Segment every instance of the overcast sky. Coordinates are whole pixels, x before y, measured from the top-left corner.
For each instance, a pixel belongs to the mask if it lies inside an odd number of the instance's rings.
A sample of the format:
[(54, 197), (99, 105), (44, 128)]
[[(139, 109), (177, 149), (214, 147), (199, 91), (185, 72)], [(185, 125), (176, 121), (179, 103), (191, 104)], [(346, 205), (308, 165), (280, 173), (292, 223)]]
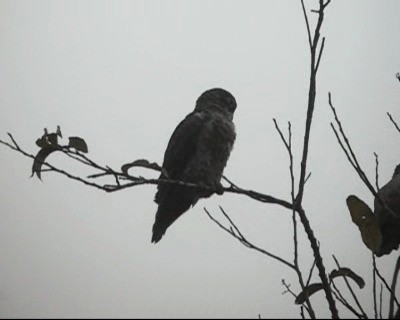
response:
[[(52, 131), (60, 124), (64, 136), (82, 136), (88, 144), (90, 157), (113, 168), (142, 157), (160, 164), (171, 133), (186, 114), (192, 111), (197, 98), (203, 91), (216, 86), (229, 90), (236, 98), (238, 106), (234, 119), (238, 135), (225, 174), (240, 186), (287, 199), (291, 198), (287, 155), (271, 120), (275, 117), (284, 129), (291, 120), (297, 174), (299, 174), (309, 75), (309, 55), (306, 30), (300, 1), (177, 1), (1, 1), (0, 5), (0, 138), (5, 140), (9, 131), (31, 154), (39, 151), (34, 143), (46, 127)], [(291, 261), (293, 257), (291, 213), (277, 206), (261, 204), (243, 196), (228, 194), (201, 201), (173, 225), (159, 244), (150, 244), (151, 230), (156, 210), (154, 201), (155, 186), (143, 186), (107, 194), (53, 173), (43, 173), (43, 183), (35, 178), (29, 179), (32, 161), (0, 145), (0, 317), (175, 317), (299, 317), (299, 310), (290, 294), (283, 295), (282, 279), (289, 283), (294, 292), (299, 292), (296, 275), (281, 264), (246, 248), (216, 227), (203, 212), (204, 207), (218, 216), (219, 204), (228, 212), (248, 238), (256, 244)], [(371, 255), (363, 244), (357, 227), (352, 224), (344, 199), (354, 193), (372, 206), (373, 198), (347, 162), (334, 137), (329, 124), (333, 118), (327, 103), (328, 90), (332, 92), (335, 105), (363, 167), (373, 181), (375, 165), (374, 151), (380, 155), (380, 185), (389, 180), (399, 160), (400, 136), (387, 119), (387, 111), (400, 121), (400, 84), (394, 76), (400, 69), (400, 2), (396, 0), (333, 0), (327, 10), (322, 32), (327, 38), (319, 73), (317, 100), (310, 146), (309, 166), (312, 176), (307, 185), (303, 204), (320, 244), (327, 271), (336, 267), (331, 255), (366, 279), (367, 287), (356, 291), (372, 316)], [(312, 254), (301, 227), (300, 263), (306, 275), (312, 263)], [(53, 155), (48, 159), (64, 169), (83, 174), (93, 173), (59, 155)], [(390, 279), (397, 253), (377, 259), (382, 273)], [(330, 316), (326, 302), (321, 293), (311, 298), (320, 316)], [(307, 0), (307, 9), (316, 8), (317, 1)], [(341, 309), (342, 317), (349, 314)]]

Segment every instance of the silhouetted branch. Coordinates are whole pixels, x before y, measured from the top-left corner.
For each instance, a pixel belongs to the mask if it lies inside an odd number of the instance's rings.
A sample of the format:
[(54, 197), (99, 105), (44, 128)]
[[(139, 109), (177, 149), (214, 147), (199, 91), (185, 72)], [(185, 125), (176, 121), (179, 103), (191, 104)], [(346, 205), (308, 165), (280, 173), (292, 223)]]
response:
[(378, 155), (374, 152), (376, 166), (375, 164), (375, 185), (377, 190), (379, 190), (380, 189), (379, 184), (379, 160)]
[[(295, 182), (294, 177), (293, 161), (292, 144), (292, 139), (291, 124), (292, 123), (288, 122), (288, 139), (285, 138), (275, 118), (273, 119), (275, 127), (279, 134), (281, 139), (285, 146), (289, 156), (289, 168), (291, 184), (291, 195), (292, 203), (295, 203), (295, 193), (294, 186)], [(304, 282), (301, 270), (299, 266), (298, 257), (298, 232), (296, 215), (296, 211), (293, 206), (292, 213), (293, 231), (294, 253), (294, 264), (295, 268), (302, 291), (304, 291), (306, 286)], [(307, 298), (305, 302), (307, 306), (306, 310), (309, 314), (311, 318), (315, 318), (315, 313), (311, 304), (310, 300)]]
[[(328, 97), (329, 105), (334, 115), (335, 121), (340, 133), (340, 137), (336, 127), (331, 122), (331, 128), (332, 128), (339, 143), (342, 149), (345, 153), (347, 158), (361, 179), (368, 188), (373, 195), (377, 197), (377, 192), (372, 185), (369, 180), (365, 173), (362, 169), (354, 152), (351, 146), (348, 138), (343, 128), (341, 121), (340, 121), (335, 108), (332, 102), (331, 94), (329, 91)], [(344, 144), (342, 141), (343, 138)]]
[(398, 300), (395, 295), (396, 285), (398, 272), (398, 268), (400, 268), (400, 262), (398, 259), (394, 273), (392, 284), (392, 287), (389, 286), (386, 280), (380, 273), (378, 268), (377, 268), (375, 259), (373, 259), (373, 266), (374, 272), (382, 282), (385, 287), (388, 291), (390, 295), (390, 306), (389, 315), (392, 311), (393, 314), (393, 304), (396, 303), (397, 307), (400, 308), (400, 304)]
[(383, 298), (383, 286), (381, 283), (380, 287), (379, 306), (379, 318), (381, 319), (383, 318), (382, 315)]
[(392, 319), (394, 315), (394, 302), (398, 303), (397, 304), (398, 311), (399, 313), (400, 307), (399, 303), (397, 300), (395, 295), (396, 289), (397, 280), (400, 269), (400, 255), (397, 260), (393, 276), (391, 287), (389, 291), (390, 293), (390, 304), (389, 315), (389, 319)]
[(330, 1), (324, 2), (323, 0), (319, 0), (318, 18), (314, 33), (313, 39), (311, 41), (311, 34), (308, 19), (303, 0), (301, 1), (307, 29), (310, 47), (311, 59), (310, 67), (311, 67), (309, 87), (307, 112), (303, 145), (303, 149), (301, 163), (301, 167), (298, 191), (294, 205), (310, 242), (323, 288), (333, 318), (338, 318), (339, 316), (328, 280), (317, 240), (311, 227), (305, 212), (302, 207), (302, 202), (306, 178), (310, 135), (311, 131), (311, 127), (315, 105), (316, 91), (316, 81), (319, 63), (324, 49), (324, 40), (317, 56), (317, 50), (319, 42), (321, 29), (324, 18), (324, 10)]
[(295, 270), (295, 266), (286, 260), (259, 247), (255, 245), (248, 241), (240, 231), (236, 225), (224, 210), (220, 207), (221, 212), (228, 221), (230, 225), (229, 227), (226, 227), (209, 213), (209, 212), (205, 207), (204, 209), (209, 218), (223, 230), (228, 233), (236, 239), (246, 247), (257, 251), (263, 254), (284, 264), (290, 268)]
[[(102, 172), (89, 175), (86, 179), (70, 173), (53, 165), (46, 161), (40, 161), (43, 165), (53, 171), (84, 184), (110, 193), (137, 186), (149, 184), (157, 185), (161, 183), (177, 184), (189, 187), (207, 190), (216, 191), (214, 188), (205, 186), (198, 186), (198, 184), (181, 181), (166, 179), (145, 179), (147, 178), (133, 176), (123, 172), (112, 169), (110, 167), (100, 165), (86, 156), (79, 152), (61, 148), (60, 152), (83, 164), (91, 167)], [(223, 189), (223, 191), (232, 193), (245, 195), (260, 202), (275, 204), (282, 206), (288, 209), (292, 209), (293, 205), (289, 202), (272, 196), (251, 190), (243, 189), (232, 183), (231, 182), (229, 187)], [(9, 136), (13, 144), (0, 140), (0, 143), (32, 159), (36, 159), (36, 156), (27, 152), (20, 148), (13, 136), (9, 132)], [(116, 181), (115, 184), (99, 184), (87, 179), (93, 179), (109, 176), (114, 177)], [(120, 180), (127, 181), (122, 184)]]
[(367, 318), (363, 318), (365, 317), (354, 309), (350, 304), (344, 297), (336, 286), (333, 279), (331, 283), (331, 284), (333, 288), (333, 290), (332, 291), (335, 297), (340, 303), (357, 317), (357, 318), (362, 319), (368, 319), (368, 316)]
[(400, 133), (400, 128), (397, 123), (393, 118), (391, 114), (388, 112), (387, 113), (387, 114), (390, 120), (393, 124), (398, 132)]
[[(361, 313), (363, 318), (367, 319), (368, 318), (356, 295), (353, 290), (347, 278), (348, 277), (343, 276), (342, 277), (344, 280), (349, 291)], [(333, 255), (333, 257), (338, 268), (340, 269), (341, 267), (335, 255)]]

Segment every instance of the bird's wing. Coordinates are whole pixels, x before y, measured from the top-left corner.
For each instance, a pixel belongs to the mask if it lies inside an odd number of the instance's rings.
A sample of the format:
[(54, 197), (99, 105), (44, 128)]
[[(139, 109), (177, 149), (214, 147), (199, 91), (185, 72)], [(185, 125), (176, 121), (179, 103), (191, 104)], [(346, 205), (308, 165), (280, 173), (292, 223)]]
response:
[[(197, 143), (201, 130), (208, 119), (207, 115), (202, 112), (192, 112), (177, 126), (170, 139), (164, 156), (163, 171), (160, 176), (160, 179), (165, 178), (173, 180), (180, 180), (182, 175), (191, 159), (196, 153), (196, 149)], [(169, 189), (167, 184), (158, 184), (158, 191), (155, 197), (155, 202), (159, 204), (165, 196)]]

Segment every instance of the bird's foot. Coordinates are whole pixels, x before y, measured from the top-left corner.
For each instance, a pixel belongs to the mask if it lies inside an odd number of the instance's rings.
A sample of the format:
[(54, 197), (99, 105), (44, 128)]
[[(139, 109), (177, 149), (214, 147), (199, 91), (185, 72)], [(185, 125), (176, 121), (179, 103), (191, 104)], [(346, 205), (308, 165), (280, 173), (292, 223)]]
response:
[(224, 193), (224, 188), (220, 182), (218, 182), (215, 186), (216, 194), (221, 195)]

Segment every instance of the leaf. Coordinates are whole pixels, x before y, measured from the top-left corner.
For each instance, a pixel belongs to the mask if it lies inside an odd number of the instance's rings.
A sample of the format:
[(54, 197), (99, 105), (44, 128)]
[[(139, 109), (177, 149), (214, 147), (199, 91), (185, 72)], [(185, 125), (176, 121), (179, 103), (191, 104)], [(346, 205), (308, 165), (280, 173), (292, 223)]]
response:
[(121, 171), (126, 175), (128, 175), (128, 170), (132, 167), (143, 167), (154, 170), (158, 171), (162, 171), (162, 168), (156, 163), (155, 162), (151, 163), (148, 160), (144, 159), (139, 159), (129, 163), (125, 164), (121, 167)]
[(352, 220), (358, 227), (361, 233), (361, 236), (364, 243), (369, 249), (375, 253), (379, 252), (380, 247), (382, 242), (382, 237), (378, 221), (376, 217), (368, 206), (368, 205), (354, 195), (350, 195), (347, 199), (346, 202), (352, 218)]
[(88, 148), (86, 143), (83, 138), (77, 137), (69, 137), (69, 142), (68, 147), (73, 148), (74, 148), (78, 151), (80, 151), (84, 153), (86, 153), (88, 152)]
[(57, 133), (50, 133), (52, 134), (47, 134), (47, 139), (48, 143), (52, 144), (53, 145), (58, 145), (58, 137)]
[(39, 151), (37, 155), (35, 156), (32, 168), (32, 173), (31, 178), (36, 172), (36, 174), (40, 180), (41, 178), (41, 170), (42, 166), (45, 161), (45, 160), (50, 154), (59, 149), (56, 147), (51, 145), (47, 145)]
[(47, 146), (48, 144), (47, 138), (44, 134), (42, 137), (36, 140), (36, 144), (38, 147), (43, 148)]
[(58, 146), (58, 136), (62, 137), (61, 135), (60, 126), (57, 127), (57, 132), (55, 133), (48, 133), (48, 132), (47, 128), (44, 128), (44, 133), (41, 138), (37, 139), (35, 144), (41, 148), (48, 147), (46, 146), (51, 145)]
[(320, 283), (316, 283), (312, 284), (308, 285), (310, 286), (305, 287), (303, 291), (296, 297), (295, 302), (297, 304), (303, 304), (310, 296), (319, 291), (323, 289), (323, 285)]
[(345, 267), (342, 267), (337, 270), (336, 269), (331, 272), (330, 274), (330, 278), (331, 280), (335, 278), (340, 276), (349, 277), (355, 281), (361, 289), (365, 286), (365, 282), (363, 279), (350, 269)]

